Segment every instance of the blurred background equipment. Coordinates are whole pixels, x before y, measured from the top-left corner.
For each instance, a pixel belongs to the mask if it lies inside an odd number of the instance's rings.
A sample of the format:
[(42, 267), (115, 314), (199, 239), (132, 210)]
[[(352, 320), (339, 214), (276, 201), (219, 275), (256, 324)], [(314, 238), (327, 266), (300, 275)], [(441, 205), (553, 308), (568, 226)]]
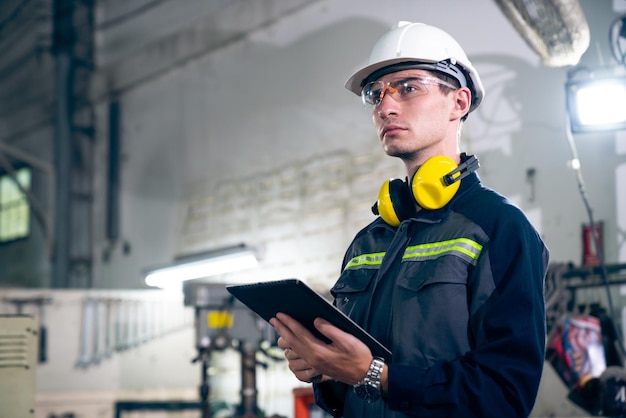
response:
[(3, 417), (20, 418), (30, 418), (34, 416), (35, 407), (36, 377), (38, 358), (38, 336), (39, 322), (36, 317), (25, 315), (0, 315), (0, 411)]
[(616, 328), (614, 315), (604, 306), (604, 302), (587, 303), (584, 293), (592, 289), (607, 289), (606, 296), (610, 293), (609, 288), (623, 286), (626, 282), (626, 264), (578, 267), (564, 264), (552, 264), (549, 269), (546, 279), (546, 300), (548, 341), (546, 355), (546, 365), (550, 365), (549, 373), (555, 372), (564, 387), (568, 402), (579, 407), (591, 416), (624, 417), (626, 401), (626, 369), (624, 369), (624, 354), (620, 334)]
[(224, 284), (189, 281), (184, 283), (184, 306), (191, 306), (195, 308), (196, 346), (198, 356), (192, 361), (201, 363), (200, 399), (203, 418), (210, 418), (210, 394), (209, 371), (212, 352), (233, 349), (237, 350), (240, 356), (241, 376), (240, 404), (236, 408), (235, 417), (251, 417), (264, 416), (259, 409), (257, 399), (258, 394), (256, 376), (257, 367), (267, 367), (267, 362), (258, 359), (257, 354), (261, 354), (269, 361), (284, 361), (282, 350), (276, 350), (277, 335), (270, 325), (238, 301), (226, 291)]
[(626, 370), (621, 367), (611, 366), (604, 371), (600, 377), (601, 403), (602, 415), (612, 417), (626, 417)]
[(38, 321), (39, 325), (38, 336), (38, 363), (47, 363), (47, 328), (45, 318), (46, 317), (45, 312), (46, 305), (52, 303), (52, 298), (44, 296), (37, 296), (39, 297), (27, 298), (5, 298), (5, 301), (15, 306), (17, 316), (25, 314), (23, 307), (26, 305), (35, 305), (38, 310)]

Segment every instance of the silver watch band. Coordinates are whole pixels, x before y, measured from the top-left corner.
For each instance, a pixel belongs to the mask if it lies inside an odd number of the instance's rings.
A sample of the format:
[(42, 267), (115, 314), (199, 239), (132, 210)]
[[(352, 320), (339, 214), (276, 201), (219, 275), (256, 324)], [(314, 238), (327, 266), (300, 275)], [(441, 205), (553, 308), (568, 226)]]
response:
[(379, 357), (374, 357), (368, 369), (366, 376), (354, 386), (354, 391), (357, 396), (369, 402), (372, 402), (380, 398), (381, 394), (381, 385), (380, 380), (385, 364), (383, 359)]

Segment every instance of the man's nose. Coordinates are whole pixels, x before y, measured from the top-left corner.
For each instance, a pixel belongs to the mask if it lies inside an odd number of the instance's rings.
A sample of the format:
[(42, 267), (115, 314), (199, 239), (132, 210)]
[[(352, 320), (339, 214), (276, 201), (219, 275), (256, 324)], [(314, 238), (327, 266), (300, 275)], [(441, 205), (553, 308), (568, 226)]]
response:
[(379, 97), (380, 99), (377, 105), (377, 112), (378, 116), (382, 119), (386, 119), (391, 115), (397, 115), (398, 111), (397, 107), (398, 103), (397, 100), (385, 101), (384, 99), (388, 94), (389, 91), (391, 94), (398, 93), (397, 89), (393, 87), (388, 85), (381, 92)]
[(398, 90), (395, 88), (389, 85), (388, 85), (384, 87), (380, 93), (379, 97), (379, 101), (382, 102), (384, 98), (387, 94), (389, 92), (392, 94), (398, 93)]

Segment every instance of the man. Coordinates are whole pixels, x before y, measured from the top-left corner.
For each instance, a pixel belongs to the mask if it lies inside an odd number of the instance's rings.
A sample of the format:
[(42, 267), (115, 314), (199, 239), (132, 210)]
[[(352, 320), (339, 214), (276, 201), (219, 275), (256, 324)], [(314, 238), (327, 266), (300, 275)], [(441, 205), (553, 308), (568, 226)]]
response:
[(523, 213), (504, 197), (482, 185), (474, 170), (479, 166), (475, 157), (459, 153), (459, 139), (462, 122), (480, 103), (485, 93), (478, 74), (457, 42), (441, 29), (419, 23), (401, 22), (377, 42), (372, 51), (369, 64), (348, 79), (346, 88), (362, 97), (364, 103), (372, 107), (372, 118), (385, 154), (402, 159), (408, 174), (406, 182), (395, 180), (384, 184), (374, 210), (382, 215), (358, 233), (345, 254), (341, 276), (331, 290), (336, 305), (393, 352), (388, 359), (374, 357), (365, 344), (320, 318), (316, 319), (316, 328), (333, 342), (328, 344), (318, 339), (290, 317), (280, 312), (270, 321), (280, 336), (278, 343), (284, 350), (290, 369), (302, 382), (313, 382), (317, 404), (336, 417), (490, 417), (503, 418), (528, 416), (535, 402), (543, 366), (545, 338), (544, 278), (548, 263), (548, 250)]

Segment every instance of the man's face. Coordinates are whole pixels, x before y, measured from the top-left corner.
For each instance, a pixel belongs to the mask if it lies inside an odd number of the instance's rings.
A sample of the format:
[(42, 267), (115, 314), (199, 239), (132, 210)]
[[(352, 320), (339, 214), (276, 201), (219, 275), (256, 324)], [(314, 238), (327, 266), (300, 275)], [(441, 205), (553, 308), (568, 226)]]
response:
[(454, 113), (456, 102), (454, 92), (444, 94), (431, 73), (416, 69), (400, 71), (382, 76), (376, 84), (375, 99), (378, 103), (374, 107), (372, 113), (373, 121), (383, 148), (388, 155), (411, 160), (420, 159), (420, 163), (429, 157), (436, 155), (447, 155), (451, 147), (456, 148), (457, 117)]

